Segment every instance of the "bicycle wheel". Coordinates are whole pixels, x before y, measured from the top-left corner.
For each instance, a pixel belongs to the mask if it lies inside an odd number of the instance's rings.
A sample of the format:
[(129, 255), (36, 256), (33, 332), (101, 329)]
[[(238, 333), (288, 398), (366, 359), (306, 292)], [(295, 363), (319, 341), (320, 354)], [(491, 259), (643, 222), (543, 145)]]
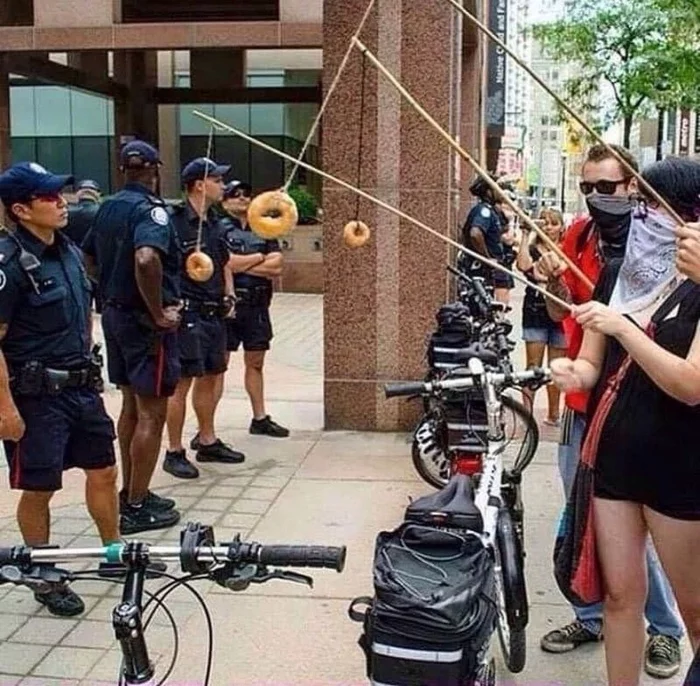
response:
[(502, 395), (503, 414), (507, 444), (504, 456), (504, 467), (516, 473), (521, 473), (532, 461), (536, 453), (539, 443), (539, 430), (538, 425), (530, 410), (523, 403), (508, 395)]
[(499, 639), (505, 664), (511, 673), (519, 673), (524, 669), (526, 658), (526, 626), (528, 622), (528, 604), (523, 565), (523, 556), (518, 537), (514, 529), (510, 513), (504, 507), (499, 514), (497, 526), (495, 551), (496, 563), (495, 568), (496, 572), (495, 576), (498, 605), (498, 629)]

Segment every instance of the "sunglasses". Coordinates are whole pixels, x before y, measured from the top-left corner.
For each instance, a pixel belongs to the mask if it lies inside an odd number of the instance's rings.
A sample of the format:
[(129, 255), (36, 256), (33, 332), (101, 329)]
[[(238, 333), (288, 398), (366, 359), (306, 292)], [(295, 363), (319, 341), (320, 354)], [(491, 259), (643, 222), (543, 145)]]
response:
[(600, 180), (594, 183), (590, 182), (582, 181), (579, 184), (579, 189), (583, 195), (590, 195), (594, 190), (598, 193), (604, 195), (613, 195), (620, 184), (626, 183), (630, 179), (624, 178), (616, 181), (608, 180)]
[(251, 198), (251, 194), (249, 192), (245, 191), (237, 191), (233, 193), (228, 197), (235, 199), (244, 198), (248, 199)]

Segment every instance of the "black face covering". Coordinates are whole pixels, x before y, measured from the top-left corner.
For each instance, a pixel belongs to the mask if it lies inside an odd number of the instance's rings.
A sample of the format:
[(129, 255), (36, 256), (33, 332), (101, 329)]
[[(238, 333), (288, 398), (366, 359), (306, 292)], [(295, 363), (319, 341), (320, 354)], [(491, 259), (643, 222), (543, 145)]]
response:
[(603, 242), (616, 246), (624, 245), (630, 225), (633, 206), (631, 199), (627, 196), (619, 196), (594, 193), (586, 198), (586, 202), (590, 215), (598, 228)]

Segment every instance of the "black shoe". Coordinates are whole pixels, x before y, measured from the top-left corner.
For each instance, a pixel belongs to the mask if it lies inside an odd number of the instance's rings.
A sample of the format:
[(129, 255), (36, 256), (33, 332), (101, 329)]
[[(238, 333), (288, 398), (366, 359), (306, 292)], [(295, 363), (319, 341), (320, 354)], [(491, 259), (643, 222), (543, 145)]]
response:
[(654, 677), (663, 679), (672, 677), (679, 671), (681, 664), (681, 654), (679, 642), (675, 637), (660, 635), (654, 635), (649, 637), (646, 647), (645, 654), (645, 669), (646, 673)]
[(68, 587), (42, 594), (36, 593), (34, 595), (36, 601), (46, 606), (49, 612), (55, 616), (64, 617), (71, 617), (84, 613), (85, 606), (82, 600), (73, 590)]
[[(120, 578), (125, 578), (127, 571), (127, 567), (121, 563), (115, 563), (103, 562), (99, 564), (98, 576), (105, 579)], [(149, 563), (146, 573), (146, 578), (159, 578), (163, 572), (167, 572), (167, 564), (161, 561), (154, 561)]]
[[(151, 509), (161, 511), (165, 511), (172, 510), (176, 504), (175, 500), (159, 496), (151, 491), (148, 491), (145, 502), (146, 506)], [(120, 491), (119, 498), (120, 510), (124, 508), (128, 503), (127, 496), (125, 491)]]
[(552, 653), (562, 653), (571, 651), (586, 643), (597, 642), (602, 640), (602, 635), (594, 633), (586, 628), (580, 621), (577, 620), (559, 629), (554, 630), (546, 634), (541, 640), (540, 646), (544, 651)]
[(189, 461), (186, 456), (185, 449), (178, 451), (167, 451), (165, 457), (163, 464), (163, 469), (175, 477), (185, 479), (194, 479), (199, 477), (199, 469)]
[(150, 509), (143, 504), (139, 506), (129, 505), (122, 511), (120, 518), (120, 531), (122, 535), (132, 535), (142, 532), (172, 527), (179, 522), (181, 515), (177, 510), (161, 511), (157, 511)]
[(249, 429), (249, 433), (255, 435), (263, 435), (271, 437), (280, 438), (288, 437), (290, 433), (289, 430), (281, 426), (272, 420), (268, 414), (267, 416), (262, 419), (253, 419)]
[(200, 439), (199, 432), (197, 432), (190, 442), (190, 449), (194, 451), (197, 451), (200, 447)]
[(244, 454), (234, 450), (224, 443), (218, 438), (213, 444), (207, 445), (200, 445), (196, 455), (196, 461), (201, 462), (241, 463), (245, 460)]

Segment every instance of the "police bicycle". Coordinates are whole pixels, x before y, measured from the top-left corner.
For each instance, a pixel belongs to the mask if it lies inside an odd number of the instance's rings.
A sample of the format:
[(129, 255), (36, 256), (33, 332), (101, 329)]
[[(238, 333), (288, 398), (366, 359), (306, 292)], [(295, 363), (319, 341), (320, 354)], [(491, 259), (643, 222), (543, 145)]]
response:
[[(487, 371), (487, 367), (498, 363), (498, 355), (479, 346), (462, 350), (462, 356), (467, 360), (466, 371), (425, 382), (406, 382), (385, 384), (386, 398), (417, 395), (438, 399), (451, 392), (479, 391), (485, 400), (487, 432), (485, 444), (478, 458), (478, 468), (472, 469), (473, 492), (464, 494), (469, 502), (474, 505), (480, 514), (478, 530), (472, 532), (480, 536), (483, 544), (493, 554), (497, 605), (498, 603), (497, 625), (500, 643), (505, 663), (510, 671), (516, 673), (524, 669), (526, 657), (526, 626), (528, 622), (528, 602), (524, 571), (523, 508), (521, 490), (523, 465), (510, 469), (504, 467), (504, 456), (508, 443), (503, 416), (503, 392), (509, 388), (537, 388), (549, 382), (549, 371), (535, 367), (523, 372), (501, 372)], [(486, 685), (495, 683), (495, 668), (484, 652), (483, 674), (478, 683)]]
[[(265, 545), (254, 542), (244, 542), (238, 535), (230, 542), (215, 542), (213, 527), (189, 522), (181, 533), (179, 546), (151, 546), (146, 543), (135, 541), (94, 548), (64, 548), (52, 547), (32, 548), (24, 545), (0, 548), (0, 583), (24, 586), (39, 594), (60, 590), (75, 581), (92, 580), (124, 583), (122, 596), (112, 613), (112, 625), (123, 656), (117, 684), (165, 684), (172, 673), (178, 656), (179, 637), (176, 623), (165, 602), (168, 596), (181, 585), (194, 595), (205, 616), (208, 635), (208, 645), (204, 686), (211, 684), (213, 653), (213, 626), (211, 616), (202, 595), (189, 584), (193, 581), (208, 579), (229, 590), (236, 592), (246, 590), (250, 584), (261, 584), (276, 579), (312, 586), (313, 580), (309, 576), (270, 567), (303, 567), (332, 569), (341, 572), (345, 565), (346, 548), (309, 545)], [(173, 658), (164, 675), (156, 680), (155, 668), (149, 657), (145, 633), (157, 609), (162, 609), (170, 620), (174, 638)], [(97, 570), (71, 571), (54, 566), (84, 560), (122, 564), (127, 569), (124, 580), (96, 576)], [(183, 576), (177, 577), (147, 569), (150, 563), (157, 561), (179, 561)], [(170, 581), (154, 592), (145, 591), (145, 579), (154, 575)]]

